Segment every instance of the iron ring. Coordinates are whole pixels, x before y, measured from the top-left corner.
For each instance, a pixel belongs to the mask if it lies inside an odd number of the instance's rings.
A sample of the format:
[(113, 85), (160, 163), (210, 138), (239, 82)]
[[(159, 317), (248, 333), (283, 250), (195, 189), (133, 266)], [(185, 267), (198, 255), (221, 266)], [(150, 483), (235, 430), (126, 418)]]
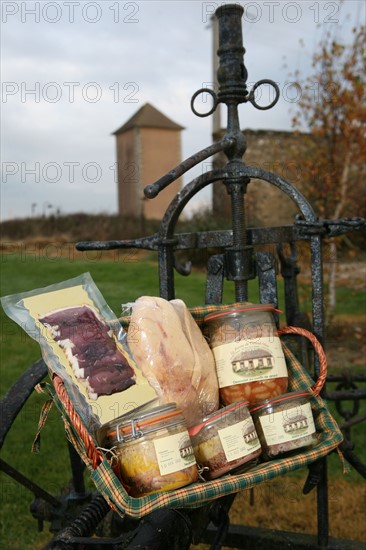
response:
[[(255, 83), (249, 94), (248, 99), (256, 109), (261, 110), (267, 110), (271, 108), (278, 102), (280, 95), (280, 90), (278, 85), (274, 81), (267, 79), (262, 79)], [(275, 97), (273, 101), (269, 105), (263, 106), (256, 103), (254, 94), (257, 89), (264, 84), (268, 84), (274, 88), (275, 92)]]
[[(214, 112), (216, 108), (218, 103), (218, 99), (216, 93), (212, 90), (208, 88), (204, 88), (200, 89), (194, 93), (191, 99), (191, 104), (190, 102), (191, 109), (194, 114), (199, 117), (205, 117), (210, 115)], [(202, 93), (206, 93), (210, 94), (213, 99), (214, 103), (212, 109), (205, 113), (200, 113), (195, 109), (194, 104), (195, 99)]]

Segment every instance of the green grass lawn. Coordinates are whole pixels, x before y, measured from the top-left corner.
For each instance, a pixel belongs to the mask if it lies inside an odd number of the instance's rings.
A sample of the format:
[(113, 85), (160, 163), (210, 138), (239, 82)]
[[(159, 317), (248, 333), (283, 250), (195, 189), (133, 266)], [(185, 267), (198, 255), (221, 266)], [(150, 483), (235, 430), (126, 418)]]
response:
[[(106, 300), (117, 316), (121, 315), (121, 304), (132, 301), (142, 295), (158, 295), (158, 271), (156, 261), (144, 259), (134, 254), (122, 253), (104, 260), (97, 254), (86, 256), (74, 253), (70, 256), (53, 258), (51, 254), (44, 256), (37, 251), (33, 253), (13, 254), (4, 253), (0, 260), (1, 274), (1, 296), (39, 288), (77, 276), (89, 271)], [(46, 398), (42, 395), (34, 394), (27, 402), (9, 433), (1, 453), (2, 458), (33, 479), (49, 492), (59, 494), (62, 487), (71, 476), (66, 465), (69, 459), (62, 424), (57, 413), (53, 411), (42, 434), (41, 454), (34, 455), (30, 451), (38, 420), (41, 407)], [(0, 548), (15, 550), (41, 548), (50, 537), (47, 531), (41, 536), (37, 533), (37, 526), (29, 511), (29, 505), (33, 498), (30, 492), (1, 473), (1, 501)], [(32, 340), (1, 311), (0, 317), (1, 327), (1, 389), (1, 397), (28, 367), (41, 356), (38, 344)], [(195, 270), (189, 277), (176, 276), (176, 295), (190, 306), (203, 304), (205, 293), (205, 274)], [(365, 310), (365, 298), (362, 292), (341, 288), (338, 293), (341, 297), (337, 312), (342, 314), (363, 315)], [(309, 309), (311, 300), (308, 287), (302, 285), (300, 293), (305, 309)], [(257, 282), (251, 281), (249, 287), (249, 299), (254, 302), (258, 300)], [(224, 302), (235, 301), (232, 285), (225, 283)], [(280, 308), (283, 302), (283, 285), (279, 284)], [(340, 471), (338, 463), (335, 468)]]

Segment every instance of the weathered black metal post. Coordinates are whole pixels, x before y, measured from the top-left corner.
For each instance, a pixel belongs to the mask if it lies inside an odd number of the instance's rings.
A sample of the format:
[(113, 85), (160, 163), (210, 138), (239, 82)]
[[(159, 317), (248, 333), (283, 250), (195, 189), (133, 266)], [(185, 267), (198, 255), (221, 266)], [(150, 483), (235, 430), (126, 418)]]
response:
[(226, 275), (228, 279), (234, 281), (236, 298), (240, 302), (248, 299), (247, 281), (255, 276), (253, 252), (253, 247), (247, 244), (247, 238), (245, 214), (245, 193), (250, 179), (246, 176), (241, 175), (242, 159), (246, 149), (246, 140), (240, 129), (238, 113), (238, 105), (247, 101), (248, 93), (246, 84), (247, 74), (243, 58), (245, 52), (242, 39), (242, 24), (243, 8), (239, 5), (223, 5), (216, 12), (219, 29), (219, 66), (217, 76), (219, 86), (218, 101), (226, 104), (228, 109), (226, 138), (235, 140), (235, 144), (225, 152), (229, 162), (227, 166), (228, 176), (225, 182), (227, 190), (231, 197), (233, 244), (226, 252)]

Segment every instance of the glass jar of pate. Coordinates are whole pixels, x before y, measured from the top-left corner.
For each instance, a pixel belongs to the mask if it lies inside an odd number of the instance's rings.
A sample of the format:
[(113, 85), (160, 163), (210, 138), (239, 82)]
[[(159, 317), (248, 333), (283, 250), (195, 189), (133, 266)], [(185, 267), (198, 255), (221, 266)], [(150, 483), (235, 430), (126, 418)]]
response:
[(201, 423), (189, 429), (191, 439), (198, 466), (203, 468), (202, 475), (207, 480), (214, 479), (243, 465), (254, 461), (261, 453), (261, 445), (258, 438), (253, 421), (248, 409), (248, 402), (239, 402), (221, 409), (205, 418)]
[(108, 447), (115, 456), (113, 467), (116, 474), (120, 479), (128, 493), (134, 497), (139, 497), (153, 493), (175, 489), (189, 484), (197, 480), (198, 472), (194, 453), (182, 411), (177, 408), (175, 403), (169, 403), (143, 412), (122, 417), (120, 422), (112, 421), (109, 431), (108, 426), (102, 426), (96, 435), (101, 447)]
[(288, 371), (273, 314), (278, 311), (272, 305), (252, 304), (221, 312), (215, 312), (204, 317), (209, 330), (210, 345), (213, 351), (220, 391), (220, 398), (223, 404), (227, 405), (237, 401), (246, 400), (251, 404), (285, 393), (288, 386)]
[(312, 394), (307, 391), (298, 391), (279, 396), (273, 399), (266, 400), (249, 408), (252, 415), (256, 429), (262, 445), (263, 453), (263, 457), (268, 460), (270, 459), (293, 454), (299, 449), (314, 446), (317, 442), (316, 428), (314, 422), (310, 400)]

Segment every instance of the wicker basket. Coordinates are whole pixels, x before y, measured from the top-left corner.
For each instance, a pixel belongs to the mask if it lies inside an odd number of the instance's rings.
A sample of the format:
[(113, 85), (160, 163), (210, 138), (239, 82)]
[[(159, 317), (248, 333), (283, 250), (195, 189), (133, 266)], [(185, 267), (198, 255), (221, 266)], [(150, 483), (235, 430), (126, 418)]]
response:
[[(89, 434), (77, 413), (65, 389), (62, 379), (57, 374), (52, 377), (53, 387), (49, 384), (43, 384), (42, 391), (46, 389), (62, 415), (67, 436), (86, 465), (98, 491), (102, 494), (112, 509), (122, 516), (126, 515), (136, 518), (140, 518), (160, 508), (195, 508), (225, 495), (247, 489), (289, 472), (303, 467), (325, 456), (338, 447), (342, 440), (342, 435), (337, 424), (330, 414), (325, 403), (319, 395), (327, 377), (327, 362), (323, 348), (312, 333), (296, 327), (287, 327), (279, 331), (279, 335), (290, 334), (299, 334), (306, 337), (311, 341), (318, 356), (320, 364), (320, 375), (315, 383), (284, 343), (283, 348), (289, 374), (289, 391), (311, 390), (311, 402), (318, 439), (317, 445), (311, 449), (299, 451), (299, 453), (289, 458), (282, 458), (259, 464), (241, 474), (229, 474), (212, 481), (200, 481), (186, 487), (174, 491), (155, 493), (139, 498), (130, 497), (115, 474), (108, 459), (98, 447), (95, 438)], [(214, 308), (208, 307), (191, 309), (191, 311), (198, 325), (202, 324), (203, 317)], [(44, 410), (41, 416), (38, 434), (44, 423), (49, 404), (45, 404)], [(123, 325), (128, 324), (128, 319), (125, 319)]]

